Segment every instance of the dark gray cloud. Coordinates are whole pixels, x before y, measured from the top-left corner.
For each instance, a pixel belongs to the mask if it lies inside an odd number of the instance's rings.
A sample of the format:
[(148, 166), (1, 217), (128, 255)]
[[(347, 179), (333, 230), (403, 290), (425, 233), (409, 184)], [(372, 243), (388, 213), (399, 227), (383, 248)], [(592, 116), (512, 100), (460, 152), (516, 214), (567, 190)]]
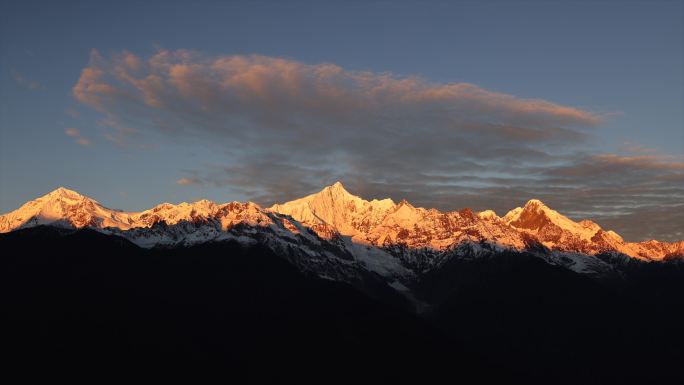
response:
[[(349, 71), (332, 64), (311, 65), (285, 59), (260, 56), (207, 56), (192, 51), (160, 51), (145, 59), (126, 52), (106, 59), (94, 51), (73, 92), (76, 99), (102, 112), (111, 139), (120, 145), (135, 134), (138, 145), (145, 133), (164, 134), (173, 140), (205, 143), (211, 150), (226, 152), (226, 163), (190, 171), (176, 183), (228, 186), (266, 205), (306, 195), (340, 179), (354, 192), (367, 198), (404, 198), (423, 206), (454, 210), (468, 205), (476, 209), (492, 208), (501, 213), (533, 197), (545, 200), (553, 207), (570, 214), (602, 218), (620, 233), (636, 234), (637, 225), (625, 220), (643, 210), (682, 203), (682, 160), (644, 152), (635, 155), (593, 154), (582, 152), (600, 118), (591, 112), (542, 100), (526, 99), (486, 90), (471, 84), (437, 84), (413, 77), (400, 77), (387, 73)], [(674, 239), (682, 228), (674, 221), (670, 227), (663, 224), (659, 238)]]
[[(663, 239), (663, 234), (667, 234), (666, 240), (674, 241), (684, 239), (684, 204), (675, 204), (666, 205), (646, 205), (638, 207), (623, 214), (619, 214), (596, 218), (596, 222), (607, 228), (617, 228), (622, 229), (621, 235), (626, 239), (642, 240), (655, 239)], [(633, 223), (633, 226), (624, 226), (623, 223)]]

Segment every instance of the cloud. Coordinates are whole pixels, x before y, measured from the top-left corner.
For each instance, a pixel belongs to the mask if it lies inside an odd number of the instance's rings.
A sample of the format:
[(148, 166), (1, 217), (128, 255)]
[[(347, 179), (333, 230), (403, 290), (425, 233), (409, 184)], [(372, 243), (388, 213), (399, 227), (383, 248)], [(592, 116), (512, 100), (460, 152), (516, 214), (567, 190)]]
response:
[(623, 177), (636, 174), (644, 174), (654, 176), (663, 171), (671, 171), (677, 173), (681, 173), (684, 169), (684, 162), (672, 156), (655, 155), (623, 156), (615, 154), (599, 154), (581, 159), (574, 163), (566, 166), (549, 169), (548, 174), (560, 177), (600, 177), (614, 175)]
[(68, 128), (64, 131), (67, 136), (75, 138), (76, 143), (83, 146), (90, 146), (92, 143), (92, 141), (86, 138), (82, 137), (80, 132), (75, 128)]
[[(618, 205), (636, 207), (681, 202), (682, 191), (677, 185), (681, 176), (680, 160), (649, 153), (626, 155), (589, 153), (594, 128), (601, 123), (601, 115), (583, 109), (491, 91), (466, 83), (435, 83), (417, 77), (346, 69), (330, 63), (308, 64), (288, 59), (254, 55), (213, 56), (185, 50), (161, 50), (145, 58), (126, 51), (106, 58), (94, 50), (73, 91), (74, 98), (100, 112), (111, 139), (121, 145), (145, 143), (145, 138), (164, 136), (171, 141), (205, 145), (214, 154), (224, 154), (224, 163), (207, 165), (202, 170), (191, 170), (176, 183), (226, 186), (265, 205), (301, 196), (339, 179), (360, 196), (406, 198), (423, 206), (453, 209), (469, 206), (476, 209), (493, 208), (501, 213), (535, 196), (576, 215), (595, 210), (598, 215), (616, 212)], [(662, 237), (676, 233), (674, 224)], [(614, 229), (624, 231), (628, 223)]]
[(81, 117), (80, 111), (77, 110), (77, 109), (69, 107), (70, 108), (66, 108), (64, 112), (71, 117), (75, 119), (77, 119)]
[(211, 57), (188, 51), (162, 51), (145, 60), (126, 52), (106, 60), (95, 50), (91, 55), (90, 65), (83, 70), (73, 92), (76, 99), (109, 115), (140, 124), (140, 118), (153, 119), (156, 128), (176, 133), (196, 135), (200, 131), (225, 137), (229, 133), (233, 140), (247, 141), (253, 139), (248, 131), (255, 127), (275, 137), (293, 142), (313, 134), (318, 140), (330, 137), (329, 133), (336, 132), (331, 141), (342, 139), (352, 143), (358, 135), (412, 135), (416, 133), (443, 134), (453, 138), (476, 135), (484, 138), (523, 142), (578, 140), (583, 135), (572, 127), (596, 125), (600, 119), (591, 113), (541, 100), (525, 99), (485, 90), (471, 84), (434, 84), (415, 77), (399, 77), (386, 73), (347, 71), (333, 64), (310, 65), (290, 60), (261, 56), (227, 56)]
[[(684, 204), (675, 204), (666, 206), (654, 205), (649, 205), (623, 213), (616, 215), (595, 218), (601, 225), (608, 228), (622, 228), (622, 236), (626, 239), (646, 240), (649, 239), (662, 239), (664, 234), (666, 235), (666, 240), (675, 241), (684, 239)], [(622, 223), (635, 223), (640, 225), (623, 227)]]
[(146, 147), (146, 145), (139, 141), (140, 136), (137, 130), (121, 123), (116, 119), (102, 119), (97, 122), (98, 126), (105, 128), (106, 130), (104, 135), (107, 140), (119, 147), (128, 147), (136, 143), (138, 147)]
[(634, 144), (628, 143), (626, 143), (620, 148), (623, 152), (635, 154), (636, 153), (658, 153), (658, 150), (656, 149)]
[(25, 88), (32, 90), (36, 90), (44, 88), (38, 81), (29, 78), (13, 70), (12, 71), (12, 76), (17, 84)]
[(185, 177), (178, 179), (175, 184), (186, 186), (184, 185), (195, 185), (202, 184), (202, 181), (197, 178), (193, 177)]

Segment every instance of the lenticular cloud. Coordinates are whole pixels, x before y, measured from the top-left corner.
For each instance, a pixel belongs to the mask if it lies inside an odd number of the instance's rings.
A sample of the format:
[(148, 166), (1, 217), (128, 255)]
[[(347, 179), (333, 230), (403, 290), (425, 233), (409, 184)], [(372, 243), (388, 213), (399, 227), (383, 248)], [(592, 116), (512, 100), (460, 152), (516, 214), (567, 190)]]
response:
[(599, 119), (590, 112), (541, 100), (520, 99), (510, 95), (488, 91), (468, 83), (437, 84), (413, 77), (399, 77), (391, 74), (346, 70), (334, 64), (308, 64), (280, 58), (252, 55), (209, 56), (185, 50), (171, 51), (162, 50), (146, 59), (129, 53), (122, 53), (106, 59), (93, 50), (89, 66), (82, 71), (81, 76), (73, 91), (78, 100), (108, 114), (127, 116), (133, 114), (162, 122), (183, 122), (171, 125), (183, 126), (183, 130), (202, 130), (233, 133), (240, 130), (252, 129), (301, 134), (331, 130), (334, 135), (340, 128), (351, 134), (367, 134), (371, 132), (400, 135), (418, 130), (432, 134), (472, 136), (474, 130), (480, 135), (487, 134), (511, 141), (541, 141), (577, 137), (572, 128), (595, 125)]

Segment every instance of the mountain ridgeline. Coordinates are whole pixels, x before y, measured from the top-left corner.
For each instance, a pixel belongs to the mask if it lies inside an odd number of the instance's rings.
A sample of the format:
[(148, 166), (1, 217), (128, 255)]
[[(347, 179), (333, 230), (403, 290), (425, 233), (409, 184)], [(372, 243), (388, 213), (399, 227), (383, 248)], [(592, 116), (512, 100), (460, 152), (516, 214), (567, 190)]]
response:
[(589, 220), (575, 222), (534, 199), (500, 217), (492, 211), (438, 211), (388, 199), (368, 201), (351, 194), (339, 182), (307, 197), (265, 208), (251, 202), (162, 204), (141, 212), (127, 212), (105, 208), (95, 200), (62, 187), (0, 217), (4, 303), (12, 337), (6, 345), (18, 363), (32, 362), (97, 366), (120, 362), (123, 366), (181, 361), (228, 368), (269, 380), (303, 374), (298, 368), (306, 361), (309, 375), (326, 372), (357, 379), (361, 372), (377, 380), (455, 378), (463, 382), (536, 383), (676, 383), (683, 379), (679, 367), (684, 349), (684, 242), (629, 242)]

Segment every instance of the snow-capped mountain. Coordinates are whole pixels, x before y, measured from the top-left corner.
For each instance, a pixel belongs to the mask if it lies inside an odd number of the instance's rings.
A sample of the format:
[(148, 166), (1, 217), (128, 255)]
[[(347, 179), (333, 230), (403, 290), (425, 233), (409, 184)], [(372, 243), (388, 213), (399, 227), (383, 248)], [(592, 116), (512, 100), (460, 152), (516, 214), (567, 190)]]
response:
[(403, 265), (418, 273), (429, 270), (461, 246), (475, 244), (478, 248), (481, 240), (488, 240), (492, 250), (507, 248), (522, 250), (526, 244), (525, 234), (513, 230), (501, 221), (484, 220), (468, 209), (462, 211), (446, 212), (415, 207), (404, 200), (397, 204), (390, 199), (367, 201), (351, 194), (338, 182), (317, 193), (294, 201), (272, 206), (270, 210), (292, 216), (296, 220), (314, 229), (323, 226), (328, 231), (332, 230), (344, 236), (350, 237), (354, 243), (368, 246), (385, 251), (401, 261)]
[[(91, 228), (106, 234), (121, 236), (143, 248), (184, 246), (208, 242), (235, 241), (245, 245), (259, 245), (267, 247), (284, 257), (301, 270), (323, 278), (347, 282), (367, 292), (366, 287), (387, 283), (399, 290), (406, 290), (395, 276), (407, 279), (413, 274), (389, 255), (379, 250), (367, 250), (340, 236), (335, 230), (325, 233), (323, 225), (312, 229), (287, 216), (264, 208), (252, 202), (234, 202), (219, 204), (205, 200), (192, 203), (169, 204), (164, 203), (142, 212), (127, 212), (106, 208), (94, 200), (71, 190), (61, 187), (50, 193), (27, 203), (18, 209), (0, 217), (0, 232), (4, 233), (16, 230), (43, 225), (67, 228)], [(319, 237), (317, 232), (326, 236)]]
[(492, 209), (476, 213), (469, 209), (447, 212), (415, 207), (405, 201), (396, 204), (390, 199), (367, 201), (350, 194), (339, 182), (315, 194), (293, 201), (272, 206), (270, 210), (290, 215), (305, 225), (312, 227), (325, 226), (328, 233), (331, 229), (351, 238), (355, 243), (369, 245), (384, 251), (401, 261), (403, 265), (419, 275), (437, 267), (452, 258), (469, 258), (492, 255), (502, 251), (533, 252), (550, 263), (565, 267), (576, 272), (599, 276), (614, 270), (612, 264), (595, 255), (608, 255), (613, 262), (637, 260), (649, 260), (658, 261), (668, 257), (676, 257), (684, 254), (683, 242), (673, 243), (653, 241), (641, 243), (627, 243), (614, 231), (605, 231), (597, 224), (588, 220), (576, 222), (547, 207), (542, 201), (532, 199), (522, 208), (515, 208), (501, 219)]
[(503, 251), (533, 254), (552, 264), (562, 266), (577, 272), (597, 276), (615, 270), (615, 264), (627, 261), (657, 261), (684, 256), (684, 242), (670, 243), (655, 241), (636, 243), (625, 242), (619, 235), (588, 220), (575, 222), (534, 199), (500, 217), (490, 210), (477, 213), (469, 209), (448, 212), (415, 207), (405, 200), (397, 203), (389, 199), (367, 201), (350, 193), (338, 182), (318, 192), (299, 199), (265, 208), (251, 202), (234, 202), (219, 204), (205, 200), (176, 204), (164, 203), (142, 212), (127, 212), (106, 208), (93, 199), (61, 187), (46, 195), (25, 204), (13, 212), (0, 216), (0, 233), (40, 225), (74, 228), (88, 227), (107, 234), (119, 235), (142, 247), (170, 247), (208, 242), (233, 240), (246, 244), (262, 244), (285, 256), (301, 269), (329, 279), (362, 282), (368, 273), (376, 274), (395, 289), (408, 293), (410, 286), (424, 274), (440, 266), (452, 258), (474, 258), (491, 256)]
[(28, 202), (13, 212), (0, 216), (0, 232), (7, 232), (23, 228), (46, 224), (58, 226), (87, 227), (99, 228), (114, 227), (124, 230), (131, 228), (130, 213), (109, 209), (101, 205), (96, 201), (71, 190), (61, 187), (44, 196)]
[(590, 220), (575, 222), (546, 206), (542, 201), (532, 199), (522, 208), (518, 207), (508, 212), (502, 219), (505, 223), (518, 230), (534, 236), (545, 246), (552, 250), (557, 251), (595, 255), (605, 253), (617, 253), (636, 259), (657, 261), (662, 260), (669, 256), (674, 256), (684, 254), (684, 242), (667, 243), (653, 240), (639, 243), (626, 242), (621, 236), (611, 230), (605, 230)]
[(590, 256), (605, 253), (616, 253), (640, 260), (661, 260), (669, 256), (681, 254), (683, 250), (683, 242), (670, 243), (655, 241), (636, 243), (625, 242), (616, 232), (603, 229), (597, 224), (589, 220), (576, 222), (548, 207), (541, 201), (532, 198), (524, 207), (515, 208), (501, 218), (491, 209), (476, 213), (467, 208), (461, 211), (443, 212), (433, 209), (418, 208), (405, 201), (396, 204), (390, 199), (367, 201), (350, 194), (339, 182), (315, 194), (293, 201), (272, 206), (270, 210), (288, 215), (308, 226), (327, 226), (359, 243), (389, 249), (403, 248), (409, 250), (430, 251), (444, 253), (460, 245), (470, 243), (483, 244), (494, 250), (507, 249), (520, 251), (547, 248), (551, 252), (586, 255)]

